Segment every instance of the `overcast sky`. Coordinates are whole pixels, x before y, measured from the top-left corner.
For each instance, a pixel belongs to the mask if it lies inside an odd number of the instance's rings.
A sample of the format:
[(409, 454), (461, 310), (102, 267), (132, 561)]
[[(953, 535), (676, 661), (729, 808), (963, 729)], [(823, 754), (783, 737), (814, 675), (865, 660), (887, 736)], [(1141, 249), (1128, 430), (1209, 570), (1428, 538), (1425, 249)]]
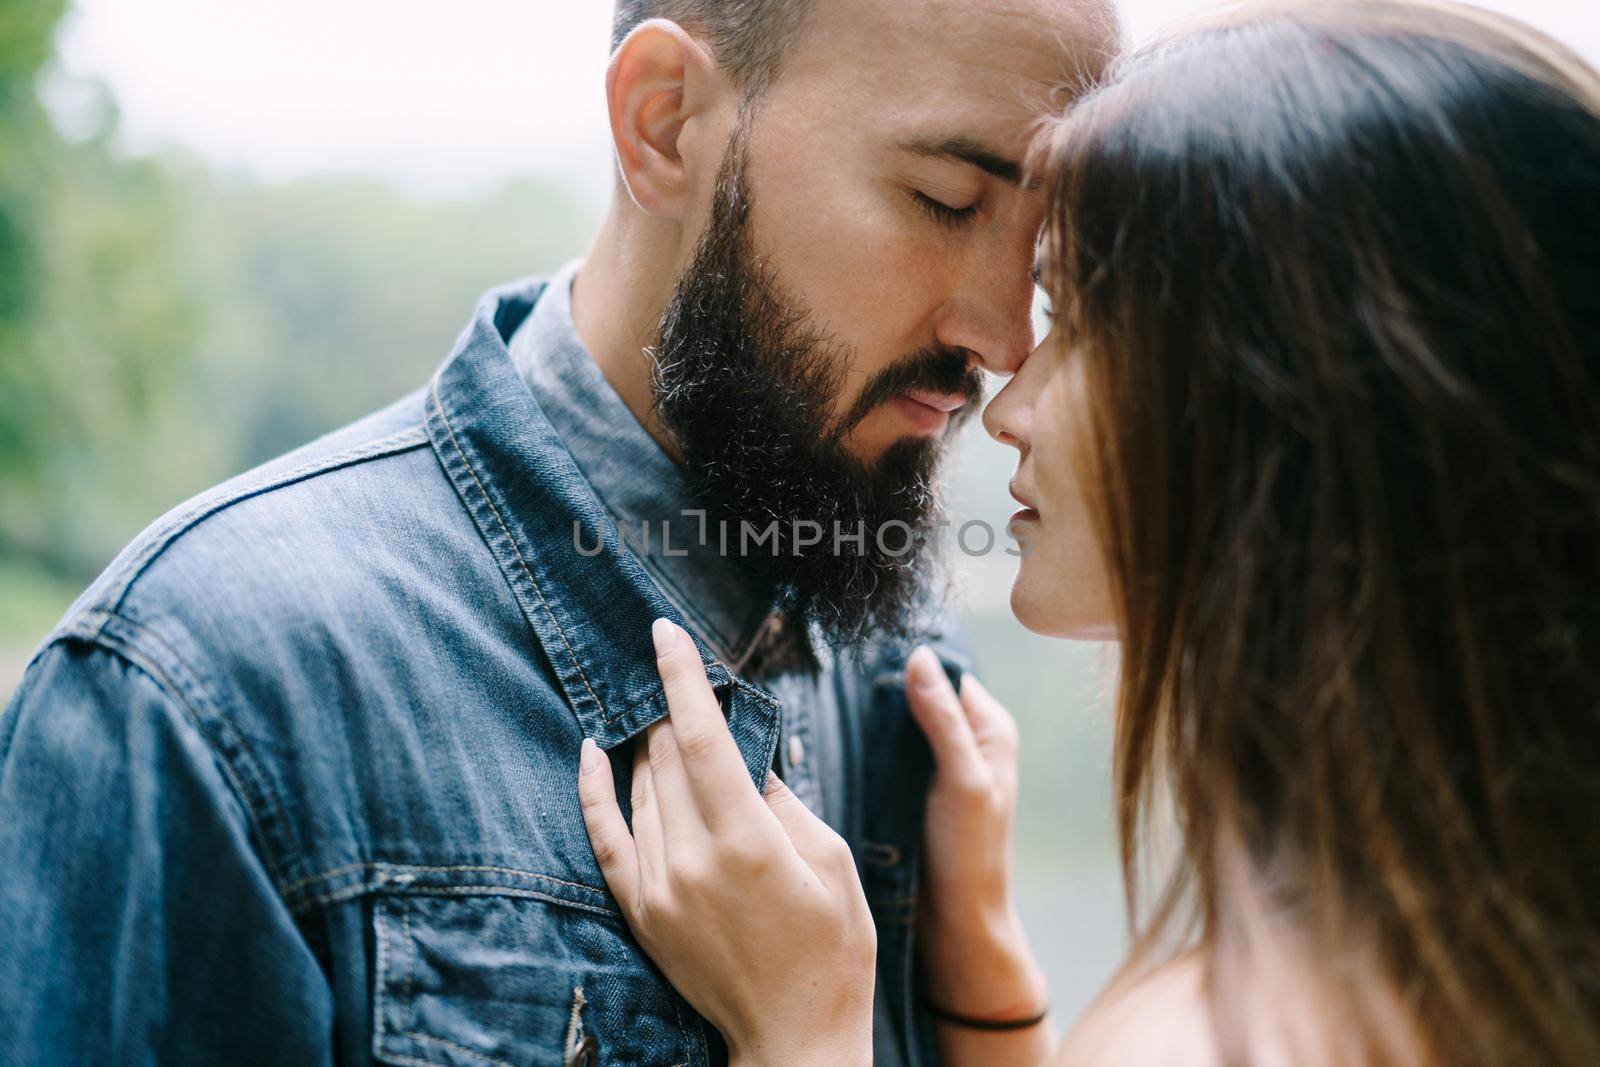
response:
[[(219, 164), (274, 178), (333, 171), (378, 174), (412, 190), (441, 194), (475, 191), (522, 172), (556, 174), (580, 189), (608, 190), (609, 161), (602, 93), (611, 5), (608, 0), (454, 0), (447, 4), (398, 3), (392, 0), (77, 0), (60, 42), (67, 72), (104, 81), (114, 93), (131, 147), (178, 143)], [(1600, 62), (1600, 0), (1495, 0), (1485, 5), (1507, 10), (1546, 29)], [(1173, 17), (1206, 6), (1205, 0), (1131, 0), (1123, 5), (1135, 36), (1143, 36)]]

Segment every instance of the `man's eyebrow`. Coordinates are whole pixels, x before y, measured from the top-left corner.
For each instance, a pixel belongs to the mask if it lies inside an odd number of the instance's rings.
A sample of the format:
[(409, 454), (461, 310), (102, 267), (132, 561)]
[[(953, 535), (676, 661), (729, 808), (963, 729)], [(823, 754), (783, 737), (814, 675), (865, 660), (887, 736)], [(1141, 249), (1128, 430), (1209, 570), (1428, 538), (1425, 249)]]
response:
[(969, 137), (957, 136), (940, 139), (912, 139), (900, 141), (899, 147), (904, 151), (923, 156), (959, 161), (975, 167), (1012, 185), (1021, 185), (1023, 170), (1019, 163), (1007, 158)]

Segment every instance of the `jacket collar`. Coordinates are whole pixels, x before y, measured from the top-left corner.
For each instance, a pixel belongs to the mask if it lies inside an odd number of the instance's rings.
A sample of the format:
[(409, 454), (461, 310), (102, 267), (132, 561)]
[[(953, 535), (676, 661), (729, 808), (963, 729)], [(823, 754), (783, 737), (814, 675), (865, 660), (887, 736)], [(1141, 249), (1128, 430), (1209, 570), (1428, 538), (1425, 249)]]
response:
[[(660, 592), (624, 545), (595, 494), (514, 365), (506, 343), (535, 305), (543, 283), (527, 280), (487, 294), (428, 388), (425, 425), (439, 460), (498, 563), (586, 735), (609, 750), (667, 714), (649, 631), (653, 618), (666, 617), (694, 634), (694, 628)], [(776, 744), (779, 707), (767, 693), (737, 678), (696, 633), (695, 640), (713, 685), (724, 696), (735, 738), (756, 781), (763, 781)]]
[(534, 306), (507, 341), (511, 359), (576, 464), (645, 571), (718, 657), (738, 671), (747, 662), (776, 605), (774, 584), (757, 579), (719, 547), (718, 537), (704, 535), (705, 510), (699, 508), (681, 469), (627, 407), (585, 347), (572, 318), (570, 292), (582, 263), (575, 261), (562, 268), (537, 294)]

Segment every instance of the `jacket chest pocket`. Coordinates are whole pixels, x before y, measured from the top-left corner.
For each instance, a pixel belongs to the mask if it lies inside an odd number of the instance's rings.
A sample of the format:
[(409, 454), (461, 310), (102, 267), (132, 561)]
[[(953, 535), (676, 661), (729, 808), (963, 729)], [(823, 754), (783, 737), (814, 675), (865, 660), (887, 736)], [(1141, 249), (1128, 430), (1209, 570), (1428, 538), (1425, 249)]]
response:
[(374, 899), (375, 972), (373, 1055), (379, 1063), (452, 1067), (634, 1067), (697, 1067), (706, 1061), (699, 1019), (629, 941), (619, 916), (534, 894), (508, 895), (506, 890), (442, 886), (409, 893), (381, 894)]

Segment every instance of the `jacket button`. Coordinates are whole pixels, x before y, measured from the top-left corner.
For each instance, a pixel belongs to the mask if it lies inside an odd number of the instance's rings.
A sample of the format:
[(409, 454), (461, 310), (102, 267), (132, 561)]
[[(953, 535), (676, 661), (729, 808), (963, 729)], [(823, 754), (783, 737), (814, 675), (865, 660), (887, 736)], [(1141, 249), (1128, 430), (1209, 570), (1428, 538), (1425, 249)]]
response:
[(597, 1067), (599, 1061), (598, 1054), (598, 1043), (594, 1035), (585, 1035), (573, 1045), (565, 1060), (565, 1067)]

